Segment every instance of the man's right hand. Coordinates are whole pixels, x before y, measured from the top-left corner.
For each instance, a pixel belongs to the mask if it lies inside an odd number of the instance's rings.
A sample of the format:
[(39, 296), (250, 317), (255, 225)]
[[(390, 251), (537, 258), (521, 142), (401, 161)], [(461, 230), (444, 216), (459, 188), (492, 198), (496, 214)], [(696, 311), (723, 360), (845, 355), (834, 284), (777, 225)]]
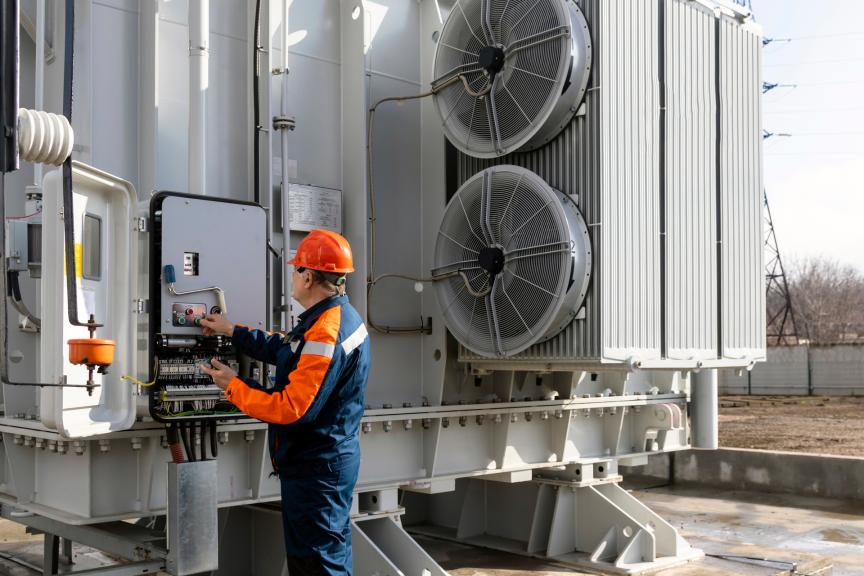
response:
[(201, 320), (201, 326), (203, 330), (203, 335), (208, 336), (219, 335), (232, 336), (234, 331), (234, 324), (220, 314), (209, 314)]

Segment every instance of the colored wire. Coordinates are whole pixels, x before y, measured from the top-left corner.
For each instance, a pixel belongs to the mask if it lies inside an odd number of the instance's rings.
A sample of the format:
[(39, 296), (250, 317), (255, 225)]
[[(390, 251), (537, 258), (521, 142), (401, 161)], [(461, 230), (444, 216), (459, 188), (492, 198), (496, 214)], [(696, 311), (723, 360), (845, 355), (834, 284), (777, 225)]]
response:
[(6, 217), (6, 220), (23, 220), (34, 217), (42, 213), (42, 209), (40, 208), (35, 212), (27, 215), (19, 216), (14, 216)]
[(144, 382), (134, 377), (127, 375), (122, 375), (121, 380), (129, 381), (138, 386), (146, 388), (153, 386), (156, 382), (158, 378), (158, 361), (154, 359), (154, 376), (152, 382)]
[(375, 275), (376, 246), (376, 207), (374, 187), (373, 160), (373, 142), (375, 114), (378, 107), (384, 103), (393, 102), (399, 103), (427, 98), (460, 81), (465, 91), (471, 96), (476, 98), (481, 97), (491, 91), (492, 85), (478, 92), (472, 90), (468, 81), (463, 74), (453, 76), (439, 84), (433, 85), (429, 91), (415, 95), (386, 97), (379, 100), (369, 109), (367, 129), (367, 187), (369, 199), (369, 250), (367, 288), (367, 323), (374, 331), (384, 334), (431, 334), (431, 327), (426, 326), (421, 315), (420, 325), (396, 327), (378, 324), (374, 319), (372, 311), (373, 305), (372, 293), (376, 284), (386, 278), (397, 278), (422, 283), (430, 283), (439, 281), (450, 277), (456, 273), (426, 278), (400, 274), (393, 274)]
[(152, 382), (144, 382), (136, 378), (126, 375), (121, 376), (121, 380), (129, 381), (136, 385), (140, 387), (152, 387), (156, 382), (155, 378)]

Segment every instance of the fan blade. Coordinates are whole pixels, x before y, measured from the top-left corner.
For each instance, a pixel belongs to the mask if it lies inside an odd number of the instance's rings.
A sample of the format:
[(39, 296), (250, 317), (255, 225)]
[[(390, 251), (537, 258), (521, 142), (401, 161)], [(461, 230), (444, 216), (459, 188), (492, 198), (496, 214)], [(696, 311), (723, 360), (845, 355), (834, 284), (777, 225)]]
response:
[(518, 308), (513, 301), (507, 292), (506, 288), (502, 288), (501, 291), (505, 296), (518, 317), (524, 326), (527, 331), (534, 337), (534, 332), (525, 320)]
[(492, 185), (491, 181), (492, 177), (490, 172), (483, 172), (483, 185), (481, 193), (481, 209), (480, 228), (486, 242), (487, 246), (492, 246), (495, 242), (492, 233), (490, 218)]
[(481, 245), (485, 246), (485, 243), (476, 233), (462, 201), (461, 195), (458, 195), (457, 197), (461, 207), (466, 223), (467, 223), (472, 234), (481, 244)]
[(502, 214), (499, 218), (498, 227), (498, 238), (502, 239), (501, 230), (506, 215), (519, 188), (522, 182), (524, 177), (524, 173), (520, 173), (519, 177), (515, 186), (514, 187), (507, 204)]
[(551, 296), (555, 298), (559, 298), (559, 295), (548, 290), (527, 279), (507, 268), (505, 263), (504, 271), (510, 273), (513, 277), (518, 279)]
[(545, 209), (550, 205), (553, 200), (554, 199), (550, 199), (526, 220), (511, 234), (510, 238), (504, 248), (506, 249), (512, 241), (524, 227), (534, 219), (538, 215)]
[(474, 250), (470, 248), (459, 242), (441, 230), (439, 230), (439, 234), (443, 236), (452, 242), (466, 250), (475, 254), (479, 255), (479, 251)]

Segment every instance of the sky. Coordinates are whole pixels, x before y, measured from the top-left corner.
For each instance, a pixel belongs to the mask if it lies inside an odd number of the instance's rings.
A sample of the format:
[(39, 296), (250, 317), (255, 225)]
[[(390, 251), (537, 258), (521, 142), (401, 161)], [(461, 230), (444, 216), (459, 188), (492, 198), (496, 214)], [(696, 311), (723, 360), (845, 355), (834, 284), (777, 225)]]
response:
[(775, 39), (765, 47), (763, 54), (763, 78), (765, 82), (797, 85), (793, 88), (779, 87), (763, 95), (764, 128), (775, 135), (764, 140), (765, 184), (781, 253), (787, 268), (806, 258), (824, 256), (855, 267), (864, 274), (864, 0), (752, 0), (752, 8), (766, 38)]

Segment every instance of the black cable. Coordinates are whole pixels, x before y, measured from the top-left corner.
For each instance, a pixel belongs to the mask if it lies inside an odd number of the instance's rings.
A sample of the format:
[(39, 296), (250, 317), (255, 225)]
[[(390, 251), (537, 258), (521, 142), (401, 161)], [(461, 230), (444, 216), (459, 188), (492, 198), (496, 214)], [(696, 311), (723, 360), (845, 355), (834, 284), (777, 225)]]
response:
[(182, 441), (187, 458), (187, 461), (191, 462), (195, 462), (195, 454), (190, 439), (189, 430), (185, 422), (179, 422), (178, 425)]
[(198, 422), (200, 443), (199, 450), (200, 460), (207, 460), (206, 443), (207, 433), (206, 422), (202, 420)]
[[(63, 163), (62, 170), (64, 242), (65, 254), (68, 317), (71, 325), (76, 326), (102, 327), (95, 323), (89, 324), (80, 322), (78, 314), (77, 279), (74, 244), (74, 229), (72, 179), (72, 159), (71, 155)], [(65, 10), (64, 69), (63, 114), (71, 125), (72, 121), (73, 87), (74, 53), (74, 0), (67, 0)]]
[[(200, 461), (207, 461), (206, 440), (206, 430), (203, 421), (198, 421), (198, 434), (200, 443), (199, 444), (198, 451), (200, 455)], [(195, 425), (193, 423), (193, 428)]]
[(210, 448), (212, 457), (215, 459), (218, 457), (218, 445), (217, 428), (217, 424), (215, 420), (210, 420)]
[(7, 285), (6, 287), (7, 297), (14, 299), (15, 295), (12, 279), (16, 272), (12, 270), (7, 270)]
[(17, 138), (17, 121), (19, 105), (19, 92), (20, 76), (18, 71), (19, 67), (20, 23), (20, 9), (19, 0), (11, 0), (0, 3), (0, 177), (7, 172), (14, 172), (19, 168)]
[[(259, 91), (260, 73), (260, 53), (261, 49), (260, 40), (260, 24), (261, 0), (256, 0), (254, 28), (253, 65), (253, 141), (253, 198), (256, 203), (260, 203), (260, 146), (259, 141), (260, 119)], [(285, 29), (281, 33), (286, 34)]]

